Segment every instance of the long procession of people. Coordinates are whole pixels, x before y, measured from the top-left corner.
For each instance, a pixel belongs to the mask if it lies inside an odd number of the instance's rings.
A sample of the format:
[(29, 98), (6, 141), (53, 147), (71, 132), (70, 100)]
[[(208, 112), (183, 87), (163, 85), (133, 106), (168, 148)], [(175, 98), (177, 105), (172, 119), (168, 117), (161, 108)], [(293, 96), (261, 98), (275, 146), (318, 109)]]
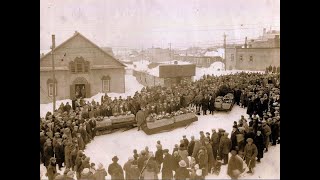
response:
[[(40, 118), (40, 157), (47, 170), (46, 175), (50, 180), (59, 179), (71, 179), (75, 176), (79, 179), (104, 179), (108, 174), (113, 179), (157, 179), (159, 173), (162, 172), (162, 179), (204, 179), (209, 173), (219, 173), (219, 162), (223, 161), (222, 165), (228, 165), (228, 175), (235, 180), (244, 171), (242, 165), (243, 159), (248, 167), (248, 173), (252, 173), (256, 163), (261, 161), (270, 144), (275, 145), (280, 142), (280, 74), (238, 73), (224, 76), (217, 76), (206, 75), (200, 80), (193, 82), (183, 82), (170, 88), (157, 86), (144, 88), (133, 96), (125, 99), (119, 98), (112, 99), (106, 95), (102, 96), (100, 104), (94, 101), (88, 102), (73, 100), (71, 105), (67, 104), (61, 104), (58, 110), (53, 113), (48, 112), (45, 118)], [(83, 153), (85, 146), (96, 136), (96, 117), (115, 116), (130, 113), (136, 115), (139, 127), (144, 123), (147, 116), (153, 113), (160, 114), (173, 113), (181, 108), (193, 106), (203, 115), (214, 114), (214, 98), (231, 92), (234, 93), (235, 103), (241, 107), (246, 108), (249, 116), (250, 122), (242, 116), (240, 120), (234, 122), (230, 135), (223, 129), (213, 129), (211, 134), (207, 132), (200, 132), (200, 138), (191, 137), (190, 142), (184, 135), (180, 143), (176, 144), (173, 150), (163, 149), (159, 140), (156, 145), (157, 150), (154, 154), (146, 148), (139, 153), (135, 149), (133, 155), (124, 166), (117, 164), (118, 157), (111, 158), (113, 162), (106, 170), (100, 163), (97, 169), (94, 163), (90, 163), (90, 158)], [(64, 174), (58, 175), (56, 166), (60, 169), (65, 166)]]

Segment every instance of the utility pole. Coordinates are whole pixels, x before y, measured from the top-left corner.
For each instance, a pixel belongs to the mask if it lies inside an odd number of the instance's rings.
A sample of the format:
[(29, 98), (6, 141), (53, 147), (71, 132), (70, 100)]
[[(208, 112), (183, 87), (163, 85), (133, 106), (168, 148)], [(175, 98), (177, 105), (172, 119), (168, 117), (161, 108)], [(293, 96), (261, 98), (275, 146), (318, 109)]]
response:
[(226, 66), (227, 66), (226, 63), (226, 36), (225, 32), (223, 36), (224, 38), (224, 51), (225, 49), (224, 56), (225, 70), (227, 69)]
[(56, 106), (56, 89), (55, 74), (54, 56), (54, 53), (53, 52), (55, 48), (55, 36), (53, 33), (52, 38), (52, 44), (51, 49), (52, 49), (51, 53), (52, 59), (52, 70), (53, 86), (53, 113), (55, 112)]
[(170, 49), (170, 65), (172, 60), (171, 53), (172, 55), (171, 50), (171, 43), (169, 43)]

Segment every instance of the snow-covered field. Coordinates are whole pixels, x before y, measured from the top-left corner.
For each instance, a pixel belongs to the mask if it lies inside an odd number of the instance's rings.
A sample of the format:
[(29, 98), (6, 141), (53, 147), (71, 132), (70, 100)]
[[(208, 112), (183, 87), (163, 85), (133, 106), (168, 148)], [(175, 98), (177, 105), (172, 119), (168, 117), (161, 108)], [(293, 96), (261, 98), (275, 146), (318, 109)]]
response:
[[(166, 147), (171, 153), (175, 144), (178, 144), (183, 135), (187, 135), (188, 140), (193, 134), (197, 140), (199, 137), (199, 131), (210, 132), (212, 128), (223, 128), (230, 133), (232, 129), (233, 121), (238, 121), (241, 115), (246, 115), (246, 109), (241, 108), (238, 106), (234, 106), (231, 112), (216, 112), (214, 115), (198, 116), (198, 121), (193, 123), (186, 129), (183, 127), (167, 132), (151, 135), (147, 135), (142, 131), (137, 131), (137, 128), (132, 129), (124, 132), (119, 131), (109, 135), (98, 136), (89, 144), (87, 146), (84, 152), (86, 155), (90, 157), (90, 161), (96, 164), (101, 163), (106, 167), (112, 162), (111, 160), (113, 156), (117, 155), (119, 158), (119, 162), (122, 166), (128, 159), (128, 157), (133, 155), (132, 150), (137, 148), (138, 152), (148, 146), (150, 151), (156, 152), (156, 141), (160, 140), (164, 150)], [(264, 157), (254, 170), (254, 175), (244, 173), (241, 179), (280, 179), (280, 144), (276, 146), (269, 146), (269, 152), (264, 154)], [(230, 179), (230, 177), (226, 175), (227, 170), (227, 166), (222, 166), (219, 176), (209, 174), (205, 179)], [(107, 175), (107, 179), (111, 178)], [(161, 178), (160, 173), (158, 178)]]

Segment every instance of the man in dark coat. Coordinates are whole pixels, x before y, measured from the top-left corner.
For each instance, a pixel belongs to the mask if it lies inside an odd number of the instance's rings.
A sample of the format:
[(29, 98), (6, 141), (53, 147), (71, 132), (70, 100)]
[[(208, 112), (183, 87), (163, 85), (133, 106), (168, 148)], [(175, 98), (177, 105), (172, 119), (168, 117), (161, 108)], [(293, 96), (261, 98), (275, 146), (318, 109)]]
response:
[(219, 148), (219, 138), (218, 134), (215, 129), (212, 129), (211, 141), (213, 154), (215, 160), (217, 157), (217, 156)]
[(274, 117), (273, 122), (271, 125), (271, 129), (272, 133), (271, 132), (272, 140), (272, 146), (276, 146), (278, 138), (279, 138), (279, 122), (278, 124), (276, 117), (275, 119)]
[(143, 169), (145, 161), (149, 158), (146, 156), (146, 151), (144, 150), (141, 151), (141, 156), (139, 157), (137, 161), (139, 170), (140, 172), (141, 173)]
[(231, 156), (229, 160), (227, 171), (227, 173), (231, 178), (232, 179), (238, 179), (239, 175), (244, 172), (245, 169), (243, 167), (243, 163), (242, 159), (238, 156), (236, 151), (234, 150), (231, 151)]
[(157, 144), (156, 147), (157, 147), (157, 151), (155, 153), (155, 160), (157, 163), (159, 171), (160, 170), (162, 162), (163, 162), (163, 153), (162, 146), (161, 144)]
[(186, 137), (186, 135), (183, 135), (184, 147), (188, 147), (189, 143), (189, 141)]
[(68, 112), (69, 113), (72, 107), (70, 105), (68, 101), (64, 107), (64, 111)]
[(208, 107), (211, 115), (212, 114), (213, 116), (215, 108), (214, 106), (215, 100), (214, 95), (213, 97), (210, 93), (209, 99), (209, 103)]
[(58, 163), (59, 169), (61, 169), (62, 165), (62, 164), (64, 161), (64, 148), (62, 144), (62, 139), (58, 139), (56, 144), (55, 145), (54, 149), (57, 165)]
[(164, 149), (163, 151), (164, 155), (162, 171), (162, 179), (165, 180), (171, 180), (173, 177), (173, 171), (174, 169), (173, 164), (174, 164), (172, 156), (169, 154), (169, 150), (168, 149)]
[(53, 158), (54, 154), (51, 141), (48, 141), (44, 144), (46, 144), (44, 148), (44, 164), (46, 167), (50, 164), (50, 160), (52, 156)]
[(228, 137), (228, 133), (226, 132), (225, 132), (223, 137), (221, 138), (219, 148), (219, 152), (220, 150), (222, 157), (223, 155), (222, 160), (223, 158), (224, 162), (222, 165), (226, 165), (228, 162), (229, 157), (228, 156), (232, 146), (232, 142), (231, 141)]
[(124, 180), (124, 175), (122, 167), (117, 163), (119, 159), (117, 158), (119, 157), (115, 156), (112, 159), (113, 163), (109, 165), (108, 170), (108, 174), (112, 175), (111, 176), (111, 180)]
[(188, 145), (188, 155), (191, 156), (192, 156), (195, 143), (194, 136), (191, 136), (191, 139)]
[(264, 153), (263, 151), (265, 146), (263, 134), (262, 136), (261, 131), (257, 131), (257, 133), (254, 139), (254, 143), (257, 147), (258, 153), (257, 158), (257, 162), (260, 162), (260, 159), (263, 158), (263, 153)]
[(203, 115), (207, 115), (207, 111), (209, 106), (209, 100), (207, 96), (206, 96), (202, 99), (201, 103), (202, 107)]
[(209, 140), (207, 137), (205, 140), (205, 145), (206, 151), (208, 155), (208, 173), (211, 173), (211, 170), (214, 164), (215, 164), (215, 160), (213, 154), (212, 146), (209, 142)]
[(146, 122), (146, 116), (145, 109), (143, 106), (142, 109), (138, 111), (136, 115), (136, 119), (138, 127), (138, 131), (141, 129)]
[(40, 148), (41, 158), (41, 162), (44, 163), (44, 145), (46, 141), (46, 137), (45, 137), (43, 132), (40, 132)]
[(239, 151), (238, 150), (239, 146), (238, 148), (237, 138), (237, 134), (238, 134), (240, 133), (236, 124), (235, 126), (234, 124), (233, 129), (231, 133), (231, 137), (232, 145), (231, 149)]

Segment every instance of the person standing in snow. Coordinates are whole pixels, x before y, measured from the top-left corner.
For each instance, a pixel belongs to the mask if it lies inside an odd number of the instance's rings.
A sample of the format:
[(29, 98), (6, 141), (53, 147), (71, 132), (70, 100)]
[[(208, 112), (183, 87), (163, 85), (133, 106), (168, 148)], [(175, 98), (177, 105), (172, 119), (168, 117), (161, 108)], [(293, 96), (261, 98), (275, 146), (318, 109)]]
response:
[(268, 126), (266, 121), (264, 121), (266, 120), (262, 121), (262, 127), (264, 131), (265, 137), (265, 141), (264, 139), (265, 143), (265, 152), (268, 152), (268, 148), (270, 140), (271, 130), (272, 129)]
[(50, 160), (49, 164), (48, 164), (46, 176), (48, 177), (48, 180), (54, 180), (54, 176), (55, 177), (57, 172), (56, 167), (56, 159), (53, 157), (51, 157)]
[(158, 169), (161, 169), (161, 165), (163, 161), (163, 153), (162, 146), (161, 144), (157, 144), (156, 146), (157, 150), (155, 153), (155, 159), (157, 163)]
[(122, 167), (117, 163), (118, 161), (119, 160), (117, 156), (114, 156), (112, 159), (113, 163), (109, 165), (108, 169), (108, 173), (111, 175), (111, 180), (124, 180), (124, 176)]
[(224, 165), (228, 164), (229, 154), (230, 151), (232, 146), (232, 142), (231, 141), (228, 137), (228, 134), (230, 133), (225, 132), (223, 136), (220, 141), (219, 147), (219, 151), (221, 154), (222, 155), (221, 159), (223, 159), (224, 163), (221, 165)]
[(243, 167), (243, 163), (242, 159), (238, 156), (236, 150), (232, 150), (231, 153), (231, 157), (230, 157), (227, 169), (227, 173), (231, 178), (232, 179), (238, 179), (239, 175), (244, 172), (245, 169)]
[(256, 162), (255, 158), (256, 158), (258, 154), (258, 150), (255, 144), (253, 144), (253, 140), (252, 138), (248, 138), (247, 140), (247, 144), (244, 149), (244, 153), (245, 161), (249, 169), (250, 170), (246, 173), (252, 173), (252, 170), (255, 166)]
[(146, 114), (144, 106), (143, 108), (142, 106), (141, 110), (138, 111), (136, 115), (136, 119), (138, 127), (138, 132), (146, 122)]
[(125, 179), (128, 180), (132, 179), (131, 175), (132, 173), (132, 164), (134, 160), (134, 159), (133, 157), (129, 157), (127, 162), (124, 164), (123, 169), (125, 172)]
[(174, 174), (175, 180), (185, 180), (190, 178), (190, 176), (189, 172), (186, 167), (186, 165), (187, 165), (185, 161), (181, 160), (179, 163), (179, 167), (180, 166), (176, 171), (175, 176)]
[(219, 138), (218, 134), (215, 129), (212, 129), (211, 142), (212, 148), (214, 159), (217, 159), (217, 156), (219, 148), (219, 141), (218, 137)]
[(262, 136), (261, 131), (257, 131), (257, 133), (254, 140), (254, 143), (257, 147), (258, 153), (257, 158), (257, 162), (260, 162), (260, 159), (263, 158), (264, 149), (265, 147), (263, 134)]
[(163, 151), (164, 155), (162, 171), (162, 180), (171, 180), (173, 177), (173, 171), (174, 169), (173, 162), (174, 164), (173, 159), (171, 154), (169, 154), (169, 150), (168, 149), (164, 149)]
[(195, 143), (195, 141), (194, 136), (191, 136), (191, 139), (188, 145), (188, 155), (191, 156), (192, 156)]
[(93, 175), (94, 179), (97, 180), (105, 180), (105, 178), (107, 175), (107, 173), (105, 169), (101, 163), (99, 163), (98, 168), (94, 174)]

